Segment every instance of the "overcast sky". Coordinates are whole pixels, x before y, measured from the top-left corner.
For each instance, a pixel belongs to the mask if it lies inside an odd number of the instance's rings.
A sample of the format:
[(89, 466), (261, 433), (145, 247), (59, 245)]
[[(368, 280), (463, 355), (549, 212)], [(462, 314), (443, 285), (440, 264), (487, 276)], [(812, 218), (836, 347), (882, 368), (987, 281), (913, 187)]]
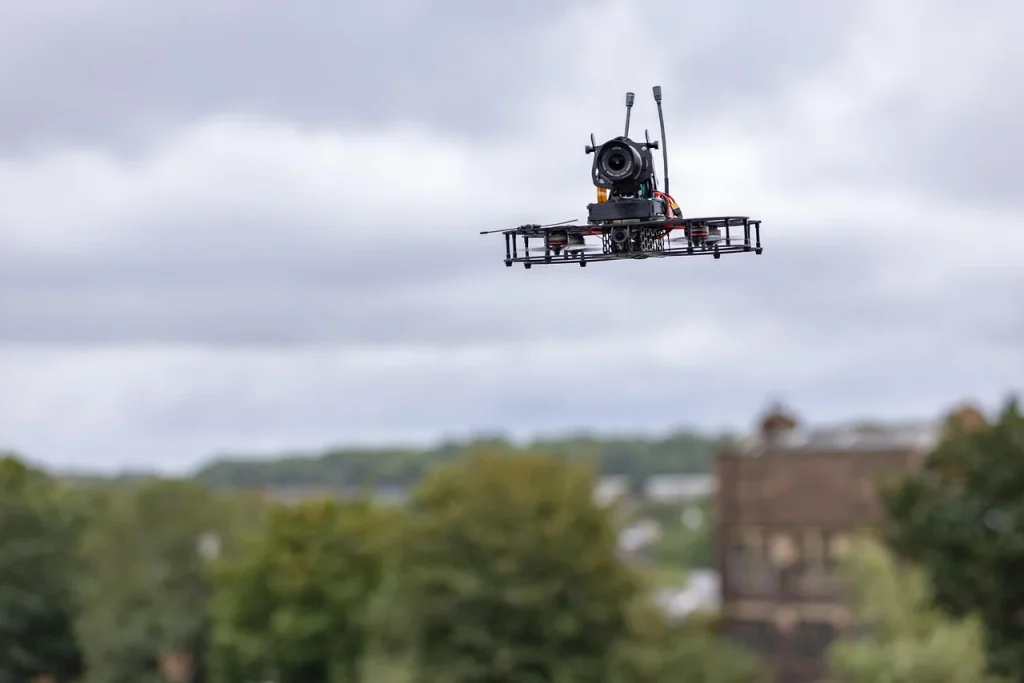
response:
[[(412, 442), (477, 433), (549, 434), (583, 428), (606, 432), (749, 426), (769, 400), (780, 398), (812, 423), (861, 418), (929, 418), (964, 398), (992, 408), (1024, 384), (1024, 92), (1023, 4), (1016, 0), (717, 0), (525, 0), (501, 4), (475, 0), (245, 1), (0, 0), (0, 445), (61, 468), (190, 470), (218, 452), (260, 452), (358, 442)], [(745, 214), (762, 218), (765, 254), (525, 269), (504, 267), (501, 235), (479, 237), (478, 230), (582, 217), (593, 194), (584, 144), (621, 133), (623, 92), (635, 90), (634, 130), (658, 127), (650, 87), (664, 86), (673, 193), (687, 215)]]

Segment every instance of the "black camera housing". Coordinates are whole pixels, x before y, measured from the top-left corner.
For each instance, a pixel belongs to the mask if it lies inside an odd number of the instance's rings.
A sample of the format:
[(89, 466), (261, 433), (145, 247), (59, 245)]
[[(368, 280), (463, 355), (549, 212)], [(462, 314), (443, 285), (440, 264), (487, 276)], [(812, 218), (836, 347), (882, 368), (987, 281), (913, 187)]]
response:
[(641, 190), (641, 185), (650, 185), (654, 175), (654, 164), (651, 149), (656, 147), (657, 143), (638, 143), (625, 136), (618, 136), (599, 146), (588, 148), (593, 150), (592, 179), (596, 187), (608, 189), (612, 196), (627, 197), (636, 196)]

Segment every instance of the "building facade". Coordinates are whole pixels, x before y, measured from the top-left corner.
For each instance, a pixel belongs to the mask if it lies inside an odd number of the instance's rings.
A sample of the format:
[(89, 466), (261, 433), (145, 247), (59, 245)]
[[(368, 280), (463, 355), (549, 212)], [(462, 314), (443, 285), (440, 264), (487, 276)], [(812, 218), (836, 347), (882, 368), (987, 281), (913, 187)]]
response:
[(759, 434), (740, 450), (720, 453), (716, 459), (716, 566), (721, 578), (721, 620), (723, 634), (761, 655), (774, 672), (779, 683), (813, 683), (826, 680), (825, 652), (833, 640), (851, 626), (837, 568), (853, 532), (877, 519), (881, 512), (878, 490), (879, 480), (917, 466), (936, 440), (936, 430), (931, 426), (888, 427), (862, 426), (805, 430), (786, 412), (776, 408), (761, 422)]

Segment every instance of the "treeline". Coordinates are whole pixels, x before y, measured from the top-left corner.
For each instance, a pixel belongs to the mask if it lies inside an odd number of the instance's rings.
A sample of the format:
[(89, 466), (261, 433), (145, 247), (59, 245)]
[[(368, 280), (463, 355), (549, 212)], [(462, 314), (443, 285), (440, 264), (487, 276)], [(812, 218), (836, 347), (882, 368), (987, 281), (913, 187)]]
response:
[(585, 464), (538, 454), (486, 453), (436, 468), (418, 485), (408, 506), (381, 506), (369, 499), (341, 500), (327, 496), (284, 506), (245, 492), (216, 490), (189, 479), (65, 485), (11, 457), (0, 462), (0, 682), (20, 683), (48, 675), (61, 682), (126, 683), (166, 680), (218, 683), (477, 682), (510, 683), (673, 683), (679, 680), (736, 683), (760, 680), (755, 658), (716, 638), (710, 620), (671, 624), (655, 606), (645, 570), (623, 561), (617, 546), (618, 520), (593, 500), (594, 472)]
[[(618, 552), (616, 515), (593, 501), (594, 473), (582, 462), (539, 454), (473, 454), (430, 471), (404, 507), (330, 497), (285, 506), (248, 492), (215, 490), (190, 479), (66, 485), (14, 458), (0, 458), (0, 683), (42, 682), (339, 683), (751, 683), (769, 680), (756, 658), (717, 638), (713, 617), (671, 623), (654, 605), (649, 577)], [(848, 564), (855, 628), (829, 648), (833, 683), (1005, 683), (1024, 680), (1024, 505), (1024, 418), (1012, 402), (992, 424), (951, 420), (944, 438), (920, 469), (884, 487), (884, 519), (875, 541), (854, 546)]]
[(306, 487), (318, 486), (336, 488), (397, 486), (403, 488), (413, 485), (434, 467), (464, 459), (470, 453), (482, 450), (509, 455), (540, 453), (571, 461), (590, 460), (601, 475), (626, 475), (636, 487), (650, 476), (660, 474), (705, 474), (711, 471), (715, 453), (734, 444), (735, 438), (729, 435), (710, 436), (688, 431), (681, 431), (660, 439), (604, 439), (582, 436), (517, 445), (505, 439), (480, 439), (463, 442), (449, 442), (427, 449), (339, 449), (317, 454), (292, 453), (269, 459), (238, 456), (220, 458), (196, 473), (196, 478), (204, 484), (222, 488)]

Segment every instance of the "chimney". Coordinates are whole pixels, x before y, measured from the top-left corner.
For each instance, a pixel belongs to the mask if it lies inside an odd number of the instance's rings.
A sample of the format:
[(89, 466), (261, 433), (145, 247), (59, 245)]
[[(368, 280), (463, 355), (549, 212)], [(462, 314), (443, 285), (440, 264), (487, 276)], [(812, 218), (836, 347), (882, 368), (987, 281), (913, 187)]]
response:
[(760, 436), (764, 443), (770, 447), (779, 443), (799, 426), (798, 421), (794, 415), (779, 403), (775, 402), (768, 409), (760, 421)]

